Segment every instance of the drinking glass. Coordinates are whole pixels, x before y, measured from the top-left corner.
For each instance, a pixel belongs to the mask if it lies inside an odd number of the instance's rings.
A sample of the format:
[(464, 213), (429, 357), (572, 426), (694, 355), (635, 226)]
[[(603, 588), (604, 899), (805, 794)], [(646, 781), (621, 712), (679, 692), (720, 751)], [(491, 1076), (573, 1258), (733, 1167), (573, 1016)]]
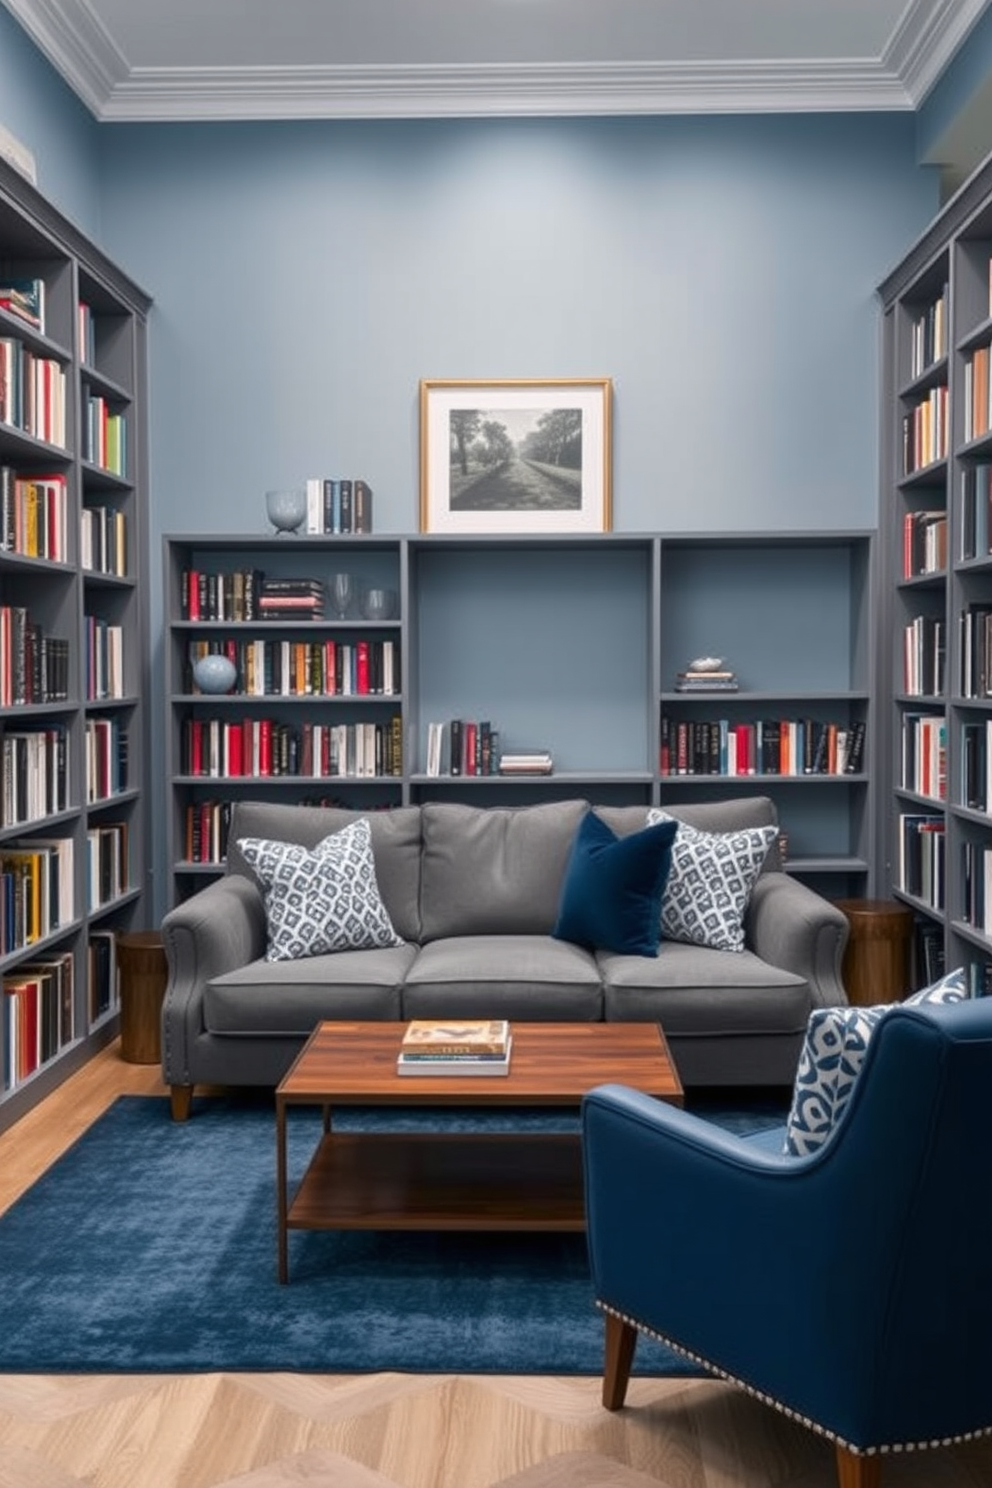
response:
[(349, 573), (340, 572), (332, 574), (330, 582), (330, 594), (331, 602), (336, 618), (340, 620), (345, 619), (351, 606), (354, 595), (354, 585), (353, 576)]

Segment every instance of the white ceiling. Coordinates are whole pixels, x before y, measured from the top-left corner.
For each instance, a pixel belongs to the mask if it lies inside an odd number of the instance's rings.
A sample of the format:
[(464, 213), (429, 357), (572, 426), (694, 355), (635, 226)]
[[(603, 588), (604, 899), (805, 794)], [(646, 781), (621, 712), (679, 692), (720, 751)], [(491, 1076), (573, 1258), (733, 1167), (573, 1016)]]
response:
[(1, 0), (97, 118), (106, 121), (377, 117), (411, 117), (873, 110), (916, 108), (990, 0)]

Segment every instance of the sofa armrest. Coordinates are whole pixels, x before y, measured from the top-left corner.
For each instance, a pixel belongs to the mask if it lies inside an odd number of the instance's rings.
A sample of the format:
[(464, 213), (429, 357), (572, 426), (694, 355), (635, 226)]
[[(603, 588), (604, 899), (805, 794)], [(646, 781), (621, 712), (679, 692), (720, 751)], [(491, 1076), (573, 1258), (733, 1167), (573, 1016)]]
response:
[(218, 879), (167, 913), (161, 927), (169, 971), (163, 1006), (162, 1064), (164, 1081), (175, 1086), (191, 1084), (189, 1049), (203, 1027), (203, 999), (206, 985), (213, 977), (242, 967), (264, 955), (267, 942), (266, 919), (261, 893), (254, 882), (243, 875), (231, 874)]
[(841, 910), (797, 879), (783, 872), (769, 871), (760, 875), (753, 889), (745, 923), (747, 945), (765, 962), (803, 977), (809, 984), (815, 1006), (843, 1005), (848, 1001), (842, 978), (841, 965), (849, 931), (848, 920)]

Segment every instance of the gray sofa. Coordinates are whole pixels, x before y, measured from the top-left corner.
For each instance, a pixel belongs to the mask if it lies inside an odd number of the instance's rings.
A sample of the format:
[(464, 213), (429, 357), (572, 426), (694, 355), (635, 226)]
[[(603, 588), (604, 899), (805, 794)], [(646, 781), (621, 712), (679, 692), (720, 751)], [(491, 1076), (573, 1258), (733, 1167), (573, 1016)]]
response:
[[(163, 1008), (163, 1070), (176, 1120), (187, 1117), (195, 1085), (276, 1086), (318, 1020), (493, 1016), (536, 1021), (657, 1021), (663, 1026), (684, 1086), (791, 1085), (810, 1009), (846, 1001), (840, 971), (848, 921), (833, 905), (782, 871), (776, 838), (750, 895), (745, 920), (746, 948), (739, 953), (663, 939), (657, 957), (609, 953), (553, 938), (561, 887), (579, 822), (593, 808), (620, 837), (645, 826), (645, 807), (592, 807), (584, 800), (565, 800), (514, 809), (436, 802), (369, 813), (255, 801), (238, 802), (233, 813), (226, 873), (165, 915), (162, 928), (169, 973)], [(403, 944), (278, 962), (266, 961), (267, 924), (261, 888), (236, 844), (248, 836), (298, 843), (309, 849), (363, 813), (369, 821), (378, 890)], [(777, 822), (773, 803), (764, 796), (670, 808), (672, 815), (707, 832), (723, 832)]]

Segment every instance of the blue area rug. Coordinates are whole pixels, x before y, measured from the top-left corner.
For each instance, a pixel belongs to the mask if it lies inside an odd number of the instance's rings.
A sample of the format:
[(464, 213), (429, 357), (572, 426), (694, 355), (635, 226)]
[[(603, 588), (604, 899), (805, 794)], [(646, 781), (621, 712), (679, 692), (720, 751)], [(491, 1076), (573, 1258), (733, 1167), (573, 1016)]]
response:
[[(0, 1372), (378, 1371), (599, 1374), (602, 1367), (602, 1320), (593, 1303), (584, 1236), (373, 1232), (290, 1233), (290, 1284), (279, 1285), (276, 1274), (275, 1122), (272, 1099), (198, 1099), (189, 1122), (173, 1124), (163, 1098), (122, 1097), (0, 1220)], [(297, 1108), (289, 1114), (290, 1175), (300, 1177), (317, 1141), (319, 1113)], [(699, 1113), (744, 1133), (783, 1121), (780, 1104), (743, 1111), (717, 1107)], [(636, 1373), (684, 1375), (696, 1372), (661, 1346), (643, 1338), (638, 1346)], [(338, 1128), (395, 1125), (398, 1113), (338, 1113)], [(513, 1122), (568, 1127), (572, 1119), (521, 1111)], [(451, 1113), (421, 1113), (404, 1123), (451, 1122)]]

